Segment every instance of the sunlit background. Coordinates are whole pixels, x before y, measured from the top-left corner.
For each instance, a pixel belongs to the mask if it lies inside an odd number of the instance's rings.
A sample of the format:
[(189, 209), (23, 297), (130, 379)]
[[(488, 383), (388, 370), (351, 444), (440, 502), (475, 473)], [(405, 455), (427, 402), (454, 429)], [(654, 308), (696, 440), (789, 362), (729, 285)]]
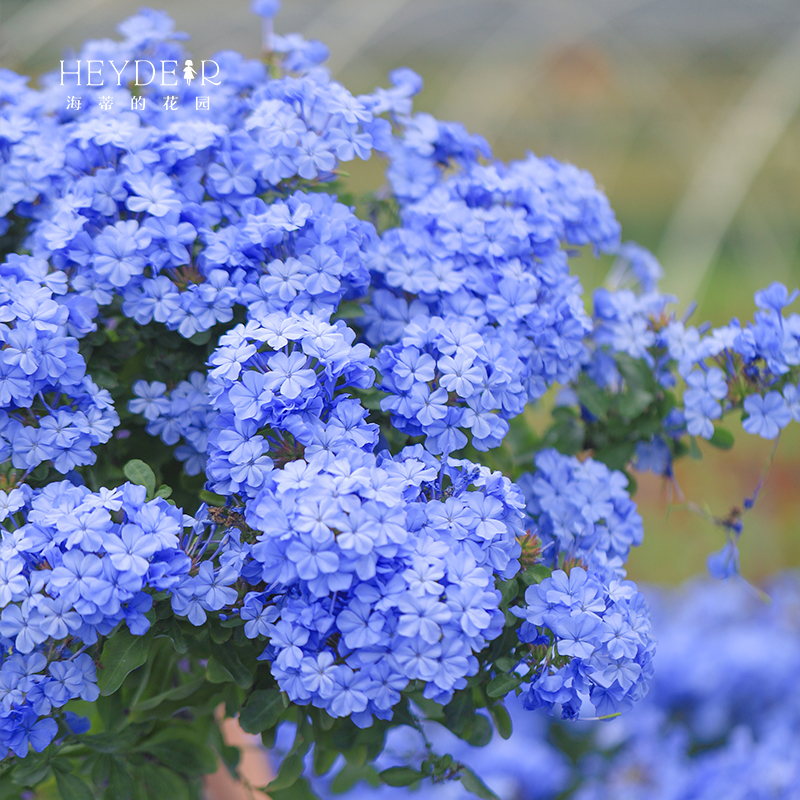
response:
[[(796, 286), (800, 279), (800, 3), (794, 0), (313, 0), (286, 0), (275, 26), (280, 33), (296, 31), (329, 44), (331, 71), (356, 94), (385, 83), (388, 70), (402, 65), (414, 68), (426, 81), (416, 107), (447, 119), (458, 119), (487, 138), (500, 159), (520, 158), (527, 150), (567, 160), (591, 171), (606, 191), (623, 227), (624, 238), (637, 240), (659, 256), (666, 270), (665, 288), (681, 297), (681, 312), (692, 297), (700, 303), (693, 320), (723, 324), (733, 315), (750, 318), (754, 290), (775, 280)], [(125, 0), (3, 0), (2, 64), (31, 76), (55, 68), (62, 53), (90, 38), (114, 37), (116, 24), (142, 4)], [(630, 560), (631, 578), (670, 583), (702, 570), (706, 554), (724, 541), (720, 530), (682, 506), (678, 489), (646, 475), (639, 482), (638, 500), (645, 519), (646, 543)], [(744, 574), (755, 580), (784, 566), (799, 565), (800, 435), (789, 427), (755, 508), (746, 515), (742, 547)], [(732, 420), (738, 440), (732, 453), (704, 452), (703, 461), (678, 464), (676, 479), (686, 499), (705, 506), (709, 515), (724, 516), (754, 490), (773, 449), (771, 443), (753, 440)], [(228, 47), (257, 58), (260, 50), (259, 21), (249, 13), (247, 0), (163, 0), (159, 3), (192, 38), (189, 48), (201, 59)], [(379, 162), (352, 171), (358, 188), (370, 188), (382, 180)], [(604, 265), (576, 264), (588, 293), (603, 280)]]

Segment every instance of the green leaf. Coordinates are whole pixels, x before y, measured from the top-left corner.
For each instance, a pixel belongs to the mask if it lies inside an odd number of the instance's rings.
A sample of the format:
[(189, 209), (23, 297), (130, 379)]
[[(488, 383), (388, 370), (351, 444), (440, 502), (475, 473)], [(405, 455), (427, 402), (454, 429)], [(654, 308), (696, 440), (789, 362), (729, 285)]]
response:
[(128, 674), (145, 663), (154, 634), (153, 627), (142, 636), (134, 636), (123, 624), (110, 634), (104, 644), (100, 659), (101, 669), (98, 673), (98, 685), (101, 695), (106, 696), (113, 694), (119, 689)]
[(339, 304), (336, 312), (331, 319), (333, 321), (340, 319), (353, 319), (363, 317), (365, 313), (363, 307), (362, 302), (354, 301), (344, 301)]
[(232, 678), (235, 683), (242, 689), (247, 689), (253, 684), (253, 674), (249, 668), (243, 663), (237, 652), (236, 648), (222, 645), (212, 646), (212, 656), (209, 662), (209, 669), (213, 660), (217, 662)]
[[(0, 800), (22, 800), (21, 789), (9, 782), (0, 780)], [(4, 774), (0, 771), (0, 778)]]
[(185, 779), (174, 771), (164, 766), (151, 762), (146, 762), (137, 768), (137, 772), (141, 777), (148, 791), (148, 796), (152, 798), (162, 798), (166, 800), (190, 800), (189, 787)]
[(365, 408), (374, 411), (380, 411), (381, 407), (380, 403), (382, 399), (388, 396), (386, 392), (381, 391), (373, 387), (365, 390), (354, 390), (353, 394), (356, 394)]
[(618, 353), (615, 357), (618, 368), (630, 390), (644, 390), (652, 393), (656, 387), (655, 378), (652, 370), (643, 359), (635, 359), (626, 354)]
[(285, 789), (279, 790), (271, 789), (270, 794), (271, 800), (319, 800), (318, 796), (312, 789), (308, 781), (304, 778), (300, 778), (292, 786)]
[(293, 752), (286, 756), (281, 764), (277, 775), (268, 785), (264, 790), (271, 795), (278, 790), (286, 789), (293, 786), (299, 779), (302, 774), (304, 767), (304, 756), (299, 752)]
[(123, 727), (128, 721), (124, 718), (124, 707), (121, 694), (114, 693), (108, 696), (100, 696), (95, 702), (95, 707), (106, 731), (111, 731), (116, 730), (121, 727), (120, 722), (121, 719)]
[(333, 779), (331, 783), (331, 792), (334, 794), (343, 794), (350, 791), (358, 781), (363, 780), (373, 787), (378, 787), (381, 783), (378, 774), (372, 766), (368, 764), (361, 767), (352, 764), (346, 763), (339, 772)]
[(482, 747), (487, 745), (491, 740), (493, 734), (493, 730), (491, 724), (487, 718), (481, 714), (474, 714), (468, 735), (462, 737), (471, 745), (475, 747)]
[(223, 644), (229, 640), (233, 634), (232, 628), (223, 627), (221, 621), (216, 617), (211, 616), (207, 621), (204, 627), (208, 632), (213, 643), (218, 644)]
[(485, 784), (473, 771), (466, 767), (462, 766), (461, 772), (458, 776), (464, 788), (483, 800), (501, 800), (491, 789), (489, 789)]
[(168, 720), (183, 712), (190, 710), (194, 716), (201, 715), (205, 716), (217, 705), (225, 700), (224, 687), (205, 681), (203, 685), (193, 694), (188, 698), (180, 700), (165, 700), (153, 709), (137, 712), (137, 720)]
[(379, 777), (385, 784), (396, 787), (403, 787), (410, 786), (422, 779), (423, 775), (419, 772), (408, 767), (391, 767), (378, 773)]
[(362, 744), (357, 746), (345, 749), (343, 754), (348, 763), (350, 763), (360, 767), (365, 765), (367, 758), (367, 749), (366, 745)]
[(90, 756), (87, 760), (90, 765), (90, 769), (91, 781), (96, 785), (105, 785), (108, 781), (110, 773), (112, 756), (98, 753), (96, 756)]
[(630, 420), (634, 419), (644, 412), (654, 399), (654, 395), (646, 390), (629, 388), (626, 392), (619, 396), (616, 405), (619, 414), (626, 420)]
[(61, 798), (61, 800), (95, 800), (94, 795), (88, 785), (80, 778), (72, 774), (55, 771), (56, 784)]
[(204, 331), (200, 331), (189, 337), (189, 340), (192, 344), (200, 346), (207, 344), (210, 340), (212, 335), (212, 331), (213, 330), (209, 329)]
[(109, 389), (115, 389), (119, 384), (119, 380), (117, 376), (107, 368), (101, 367), (92, 367), (92, 378), (96, 384), (102, 388)]
[(206, 671), (206, 679), (212, 683), (217, 684), (232, 682), (236, 682), (231, 672), (216, 659), (213, 657), (208, 660)]
[(521, 684), (522, 680), (519, 676), (514, 673), (504, 673), (497, 676), (490, 681), (487, 687), (487, 695), (491, 698), (498, 698), (503, 697), (516, 688)]
[(331, 717), (326, 711), (320, 711), (319, 724), (322, 730), (327, 731), (331, 730), (337, 722), (337, 718)]
[(213, 750), (196, 731), (174, 725), (163, 729), (137, 747), (137, 751), (148, 753), (154, 756), (166, 766), (184, 775), (192, 777), (215, 772), (218, 766), (217, 757)]
[(155, 497), (158, 497), (166, 499), (170, 497), (174, 493), (171, 487), (165, 485), (161, 485), (155, 493)]
[(130, 725), (117, 733), (107, 732), (91, 735), (82, 735), (79, 742), (98, 753), (111, 754), (131, 748), (143, 734), (143, 730), (149, 732), (140, 725)]
[(44, 779), (47, 775), (50, 769), (49, 761), (45, 756), (31, 753), (22, 761), (18, 762), (11, 773), (11, 780), (16, 784), (20, 786), (34, 786)]
[(174, 648), (177, 653), (181, 655), (185, 654), (188, 650), (188, 643), (180, 623), (175, 617), (171, 617), (168, 621), (165, 633), (171, 639)]
[(715, 427), (714, 432), (708, 443), (721, 450), (729, 450), (734, 444), (734, 435), (727, 429), (720, 427)]
[(453, 768), (453, 756), (446, 754), (440, 756), (432, 753), (431, 752), (427, 761), (434, 778), (443, 777)]
[(446, 726), (458, 736), (464, 738), (470, 734), (475, 717), (475, 704), (473, 700), (471, 690), (457, 692), (451, 702), (444, 707), (445, 721)]
[(691, 459), (696, 460), (702, 460), (702, 453), (699, 448), (695, 436), (690, 437), (689, 455)]
[(434, 701), (423, 696), (421, 688), (412, 694), (411, 698), (415, 704), (423, 711), (427, 719), (439, 722), (443, 722), (445, 718), (445, 714), (442, 706)]
[(512, 733), (512, 722), (509, 713), (503, 704), (497, 704), (489, 707), (493, 719), (498, 732), (503, 739), (509, 739)]
[(517, 579), (513, 578), (509, 580), (500, 582), (499, 587), (501, 591), (501, 598), (502, 602), (507, 604), (516, 598), (519, 590)]
[(528, 567), (521, 576), (523, 582), (528, 586), (540, 583), (552, 575), (552, 569), (542, 564), (535, 564)]
[(315, 775), (320, 776), (326, 774), (332, 767), (340, 753), (336, 748), (323, 748), (318, 740), (315, 745), (313, 760), (313, 766)]
[(134, 796), (134, 782), (130, 774), (122, 762), (119, 758), (112, 758), (110, 765), (109, 782), (105, 795), (110, 800), (133, 800)]
[(262, 746), (268, 750), (274, 749), (277, 729), (278, 728), (274, 727), (262, 731), (261, 738)]
[(160, 693), (136, 703), (131, 709), (132, 712), (137, 712), (146, 711), (157, 707), (163, 702), (170, 700), (180, 700), (188, 698), (204, 685), (205, 679), (201, 677), (182, 685)]
[(245, 732), (257, 734), (274, 727), (279, 721), (285, 710), (282, 694), (276, 689), (254, 691), (247, 700), (239, 715), (239, 724)]
[(627, 465), (635, 452), (635, 443), (624, 441), (610, 444), (600, 448), (595, 453), (594, 458), (604, 463), (612, 469), (624, 469)]
[(204, 502), (213, 507), (220, 507), (224, 506), (226, 501), (225, 497), (210, 492), (206, 490), (202, 490), (199, 494), (199, 499)]
[(610, 399), (607, 393), (594, 383), (586, 382), (578, 386), (576, 390), (578, 398), (582, 405), (595, 417), (600, 418), (605, 417), (608, 411)]
[(135, 484), (146, 486), (148, 499), (154, 496), (156, 485), (156, 478), (154, 473), (150, 466), (137, 458), (126, 463), (122, 471), (127, 479)]

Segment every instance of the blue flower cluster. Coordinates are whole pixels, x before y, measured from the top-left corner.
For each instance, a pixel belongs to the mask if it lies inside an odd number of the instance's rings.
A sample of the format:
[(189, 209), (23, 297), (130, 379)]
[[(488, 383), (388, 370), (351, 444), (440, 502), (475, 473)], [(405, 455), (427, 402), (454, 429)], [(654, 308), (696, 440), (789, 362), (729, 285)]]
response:
[(270, 642), (263, 654), (279, 684), (293, 702), (324, 708), (332, 717), (351, 716), (359, 726), (372, 725), (373, 715), (388, 720), (403, 688), (416, 679), (425, 683), (425, 696), (445, 704), (479, 667), (474, 655), (502, 632), (504, 623), (494, 576), (509, 577), (517, 571), (522, 498), (509, 480), (485, 468), (453, 459), (444, 464), (418, 445), (392, 457), (385, 451), (378, 457), (352, 445), (336, 454), (322, 449), (267, 472), (257, 493), (244, 509), (244, 518), (255, 541), (247, 543), (240, 529), (228, 531), (221, 543), (218, 570), (205, 560), (197, 577), (185, 576), (171, 594), (174, 611), (200, 626), (209, 612), (235, 605), (237, 593), (226, 588), (240, 578), (258, 588), (245, 594), (240, 611), (248, 638), (266, 637)]
[[(235, 303), (252, 309), (310, 311), (328, 316), (346, 293), (361, 296), (369, 279), (360, 252), (375, 230), (328, 194), (296, 192), (297, 187), (332, 178), (339, 164), (390, 146), (390, 123), (374, 115), (384, 109), (383, 95), (353, 97), (324, 71), (302, 61), (289, 43), (275, 65), (296, 74), (271, 78), (263, 64), (229, 52), (216, 56), (225, 79), (203, 85), (214, 116), (205, 119), (194, 109), (199, 87), (182, 84), (171, 90), (151, 83), (132, 96), (136, 58), (181, 60), (185, 54), (173, 39), (172, 22), (161, 12), (146, 11), (121, 26), (123, 42), (89, 42), (78, 56), (83, 62), (100, 56), (124, 64), (117, 89), (83, 87), (81, 109), (66, 109), (59, 75), (46, 76), (42, 92), (28, 88), (23, 80), (5, 71), (0, 106), (4, 184), (0, 200), (4, 231), (12, 214), (30, 220), (25, 245), (37, 259), (49, 260), (67, 278), (58, 289), (77, 293), (74, 315), (86, 315), (90, 306), (109, 304), (115, 294), (123, 296), (123, 312), (141, 324), (156, 320), (186, 337), (232, 319)], [(120, 106), (119, 112), (100, 109), (101, 92)], [(177, 97), (176, 108), (164, 109), (166, 95)]]
[[(654, 592), (652, 600), (653, 625), (659, 636), (659, 662), (646, 707), (657, 706), (661, 724), (676, 711), (693, 740), (706, 744), (717, 742), (738, 726), (748, 726), (758, 737), (765, 735), (780, 715), (794, 724), (800, 723), (800, 697), (795, 678), (800, 662), (800, 576), (795, 572), (777, 576), (765, 586), (769, 602), (758, 596), (741, 580), (719, 583), (700, 579), (690, 582), (678, 592)], [(634, 733), (635, 721), (618, 720), (614, 726)]]
[(800, 422), (800, 314), (783, 314), (798, 296), (798, 289), (791, 293), (777, 281), (754, 295), (759, 310), (754, 321), (743, 325), (737, 318), (721, 328), (690, 327), (666, 310), (676, 299), (657, 290), (662, 268), (649, 252), (629, 242), (618, 249), (619, 257), (609, 279), (614, 291), (602, 287), (594, 292), (594, 348), (585, 372), (596, 385), (618, 393), (625, 384), (612, 355), (622, 353), (645, 361), (665, 389), (674, 386), (680, 377), (685, 383), (682, 412), (675, 409), (666, 424), (663, 433), (640, 445), (638, 459), (646, 468), (669, 475), (671, 460), (665, 455), (666, 441), (684, 433), (709, 439), (715, 434), (714, 422), (733, 409), (744, 409), (743, 429), (748, 433), (773, 440), (793, 419)]
[[(553, 160), (533, 157), (509, 165), (477, 163), (485, 149), (459, 128), (437, 122), (427, 115), (401, 118), (404, 137), (396, 141), (388, 176), (401, 206), (401, 226), (385, 231), (367, 254), (375, 290), (365, 311), (365, 335), (372, 346), (382, 346), (377, 359), (382, 389), (392, 394), (382, 404), (395, 426), (411, 435), (424, 435), (433, 452), (448, 452), (464, 446), (469, 430), (474, 447), (483, 450), (498, 446), (508, 430), (508, 420), (520, 414), (526, 402), (539, 399), (550, 385), (572, 379), (587, 356), (583, 340), (590, 329), (577, 279), (569, 274), (567, 246), (591, 244), (598, 251), (614, 250), (620, 230), (606, 199), (587, 173)], [(446, 177), (442, 168), (456, 165), (460, 170)]]
[(90, 448), (107, 442), (119, 420), (108, 392), (99, 388), (86, 373), (86, 363), (79, 353), (77, 340), (96, 327), (92, 320), (97, 313), (97, 304), (90, 298), (67, 293), (67, 274), (51, 270), (43, 259), (11, 254), (0, 269), (0, 463), (10, 459), (14, 467), (28, 473), (47, 460), (62, 474), (70, 472), (75, 466), (93, 464), (97, 458)]
[(212, 489), (220, 494), (253, 497), (260, 489), (273, 466), (273, 459), (286, 462), (306, 452), (309, 456), (323, 450), (335, 456), (354, 446), (371, 451), (377, 441), (377, 427), (365, 421), (366, 409), (341, 391), (349, 387), (368, 388), (374, 380), (369, 349), (364, 343), (353, 344), (355, 332), (342, 321), (331, 324), (316, 316), (276, 312), (236, 327), (224, 334), (210, 359), (208, 390), (211, 403), (219, 412), (209, 439), (207, 474)]
[(598, 717), (614, 716), (628, 709), (645, 695), (653, 670), (652, 661), (655, 650), (648, 610), (643, 596), (630, 581), (615, 580), (606, 585), (600, 575), (582, 567), (572, 567), (571, 571), (557, 570), (541, 583), (528, 587), (525, 594), (526, 607), (512, 609), (524, 622), (519, 634), (520, 640), (532, 644), (532, 653), (516, 669), (526, 679), (521, 697), (524, 707), (531, 709), (560, 705), (562, 719), (576, 719), (581, 713), (581, 706), (588, 701), (594, 707)]
[(173, 589), (192, 564), (180, 547), (184, 519), (181, 512), (160, 498), (146, 502), (145, 488), (127, 483), (117, 489), (94, 492), (65, 480), (32, 491), (26, 484), (0, 493), (0, 521), (3, 527), (0, 548), (0, 759), (10, 750), (24, 758), (30, 746), (39, 752), (56, 736), (57, 724), (49, 715), (77, 696), (93, 702), (98, 696), (94, 661), (83, 651), (123, 622), (134, 635), (143, 635), (151, 624), (145, 615), (152, 605), (152, 592)]
[(169, 392), (164, 382), (138, 380), (133, 384), (132, 391), (135, 396), (128, 404), (128, 409), (133, 413), (142, 415), (147, 422), (146, 432), (154, 436), (159, 436), (166, 445), (174, 445), (184, 440), (174, 451), (176, 459), (184, 463), (184, 469), (188, 475), (197, 475), (204, 471), (207, 461), (208, 435), (217, 415), (212, 409), (209, 402), (206, 376), (198, 372), (192, 372), (187, 380), (181, 381)]
[(610, 578), (624, 578), (624, 565), (627, 561), (631, 547), (640, 545), (644, 535), (642, 519), (626, 488), (628, 480), (624, 474), (590, 458), (582, 462), (549, 449), (538, 452), (534, 459), (536, 470), (532, 473), (525, 473), (516, 480), (526, 499), (528, 517), (526, 523), (541, 542), (544, 563), (555, 567), (567, 560), (576, 561)]
[(613, 797), (623, 800), (635, 800), (644, 797), (660, 800), (721, 800), (740, 797), (755, 800), (795, 800), (800, 779), (797, 756), (798, 744), (798, 728), (777, 718), (771, 730), (760, 739), (755, 739), (749, 730), (741, 728), (732, 733), (725, 747), (694, 756), (688, 751), (687, 740), (682, 731), (658, 734), (630, 742), (614, 760), (611, 769), (604, 769), (598, 758), (592, 765), (598, 771), (574, 795), (575, 800), (606, 800)]
[(713, 432), (712, 421), (733, 407), (743, 407), (746, 414), (742, 424), (746, 432), (772, 440), (794, 419), (800, 421), (800, 392), (798, 385), (800, 358), (800, 315), (793, 313), (785, 317), (783, 310), (798, 297), (798, 289), (790, 294), (782, 284), (774, 283), (769, 287), (755, 293), (755, 303), (761, 310), (755, 314), (755, 321), (743, 325), (737, 320), (699, 336), (686, 348), (678, 367), (690, 388), (684, 395), (688, 432), (710, 438)]
[[(519, 489), (499, 473), (451, 455), (469, 442), (481, 450), (500, 445), (511, 419), (554, 384), (572, 380), (589, 357), (585, 339), (591, 327), (568, 263), (571, 246), (613, 252), (620, 230), (607, 201), (586, 171), (533, 155), (508, 166), (492, 162), (484, 140), (410, 108), (422, 82), (408, 69), (391, 73), (391, 88), (355, 98), (322, 68), (325, 46), (270, 34), (269, 66), (228, 52), (215, 56), (225, 79), (202, 87), (213, 113), (202, 118), (199, 86), (134, 86), (136, 59), (182, 60), (184, 54), (168, 16), (145, 10), (120, 26), (122, 42), (89, 42), (78, 58), (125, 62), (117, 87), (85, 88), (81, 104), (67, 103), (58, 76), (47, 76), (40, 91), (6, 72), (0, 92), (3, 233), (24, 230), (21, 250), (0, 267), (0, 461), (26, 471), (22, 478), (5, 466), (0, 577), (0, 745), (19, 755), (44, 748), (57, 732), (49, 715), (76, 696), (92, 700), (97, 688), (85, 650), (123, 622), (134, 636), (145, 634), (154, 593), (164, 592), (174, 613), (201, 627), (211, 618), (240, 614), (245, 638), (261, 641), (274, 678), (290, 700), (369, 727), (374, 718), (390, 720), (405, 688), (423, 685), (425, 698), (444, 705), (480, 670), (478, 655), (518, 622), (504, 613), (502, 586), (520, 571), (526, 503)], [(528, 590), (521, 634), (528, 670), (524, 704), (575, 716), (584, 697), (604, 716), (622, 709), (644, 693), (653, 650), (641, 595), (621, 577), (629, 548), (641, 539), (641, 524), (620, 473), (546, 452), (526, 485), (529, 517), (553, 567), (573, 558), (582, 563)], [(143, 485), (89, 491), (79, 469), (96, 461), (91, 448), (108, 441), (118, 420), (111, 397), (88, 378), (78, 339), (114, 322), (100, 309), (111, 305), (139, 326), (164, 325), (188, 351), (222, 329), (203, 372), (170, 376), (170, 384), (136, 373), (118, 393), (185, 466), (223, 499), (189, 517), (161, 498), (148, 501)], [(388, 179), (400, 208), (399, 225), (381, 233), (323, 190), (346, 160), (369, 157), (373, 149), (389, 155)], [(382, 407), (398, 430), (422, 440), (394, 453), (371, 413), (377, 371)], [(17, 483), (45, 461), (70, 478), (33, 490)], [(365, 313), (349, 326), (343, 319), (357, 305)]]
[(593, 329), (589, 339), (591, 348), (590, 357), (584, 365), (584, 373), (598, 386), (617, 393), (624, 388), (624, 382), (613, 356), (620, 353), (645, 361), (663, 387), (667, 388), (675, 385), (674, 362), (683, 355), (683, 347), (687, 345), (684, 324), (674, 319), (667, 310), (668, 305), (677, 302), (677, 298), (660, 292), (658, 284), (663, 275), (663, 270), (655, 257), (648, 250), (633, 242), (626, 242), (617, 246), (614, 251), (617, 256), (607, 277), (606, 286), (596, 289), (593, 294)]
[(592, 362), (587, 368), (587, 372), (599, 386), (616, 390), (620, 389), (621, 377), (613, 360), (607, 353), (625, 353), (633, 358), (645, 360), (650, 367), (657, 369), (663, 383), (668, 386), (675, 382), (664, 368), (670, 355), (662, 355), (658, 362), (651, 352), (657, 348), (663, 350), (669, 345), (668, 328), (660, 332), (653, 331), (653, 320), (660, 318), (671, 298), (656, 291), (645, 294), (637, 294), (630, 289), (618, 289), (613, 291), (603, 288), (596, 289), (593, 296), (595, 326), (592, 340), (602, 349), (594, 352)]

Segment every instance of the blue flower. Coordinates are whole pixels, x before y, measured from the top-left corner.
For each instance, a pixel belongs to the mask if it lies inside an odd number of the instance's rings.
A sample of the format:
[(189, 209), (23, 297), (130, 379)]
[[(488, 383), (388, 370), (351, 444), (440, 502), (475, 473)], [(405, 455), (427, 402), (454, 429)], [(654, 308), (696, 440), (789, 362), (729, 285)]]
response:
[(768, 288), (755, 292), (755, 304), (764, 309), (771, 309), (780, 314), (784, 307), (791, 305), (800, 294), (800, 290), (796, 289), (790, 294), (785, 286), (778, 282), (774, 282)]
[(766, 439), (773, 439), (778, 436), (780, 430), (788, 425), (792, 418), (791, 413), (784, 397), (778, 391), (770, 391), (764, 397), (757, 395), (751, 395), (744, 400), (744, 409), (749, 416), (742, 423), (744, 429), (749, 433), (756, 434)]

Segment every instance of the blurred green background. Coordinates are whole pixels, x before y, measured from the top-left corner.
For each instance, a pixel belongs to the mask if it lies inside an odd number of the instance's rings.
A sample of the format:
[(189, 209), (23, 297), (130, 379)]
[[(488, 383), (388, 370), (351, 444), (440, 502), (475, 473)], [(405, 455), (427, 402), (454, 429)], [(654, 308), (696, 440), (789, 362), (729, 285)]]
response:
[[(565, 159), (591, 171), (607, 194), (623, 226), (623, 238), (637, 240), (659, 256), (666, 270), (665, 288), (679, 296), (681, 311), (692, 297), (700, 303), (692, 321), (722, 324), (733, 315), (751, 318), (754, 290), (776, 279), (795, 287), (800, 279), (800, 3), (794, 0), (325, 0), (286, 0), (275, 26), (280, 33), (299, 31), (330, 45), (332, 73), (356, 94), (385, 84), (388, 70), (409, 65), (423, 76), (426, 86), (415, 107), (447, 119), (458, 119), (487, 138), (500, 159), (520, 158), (528, 150)], [(57, 67), (62, 53), (90, 38), (113, 37), (115, 25), (141, 5), (127, 0), (3, 0), (1, 45), (3, 65), (32, 76)], [(637, 499), (645, 521), (645, 545), (631, 557), (630, 574), (635, 580), (672, 583), (704, 569), (705, 555), (723, 543), (721, 530), (680, 506), (675, 488), (649, 475), (640, 477)], [(746, 514), (742, 543), (743, 573), (753, 580), (800, 561), (797, 515), (800, 504), (800, 432), (796, 424), (785, 433), (756, 508)], [(735, 450), (723, 454), (704, 447), (703, 461), (679, 463), (675, 475), (685, 497), (723, 517), (755, 489), (773, 445), (744, 435), (734, 419), (730, 429), (738, 432)], [(162, 0), (154, 5), (167, 11), (192, 38), (189, 47), (201, 59), (229, 47), (256, 58), (260, 51), (259, 22), (249, 13), (247, 0)], [(603, 281), (607, 261), (575, 264), (588, 292)], [(378, 162), (352, 170), (357, 189), (375, 187), (382, 178)]]

